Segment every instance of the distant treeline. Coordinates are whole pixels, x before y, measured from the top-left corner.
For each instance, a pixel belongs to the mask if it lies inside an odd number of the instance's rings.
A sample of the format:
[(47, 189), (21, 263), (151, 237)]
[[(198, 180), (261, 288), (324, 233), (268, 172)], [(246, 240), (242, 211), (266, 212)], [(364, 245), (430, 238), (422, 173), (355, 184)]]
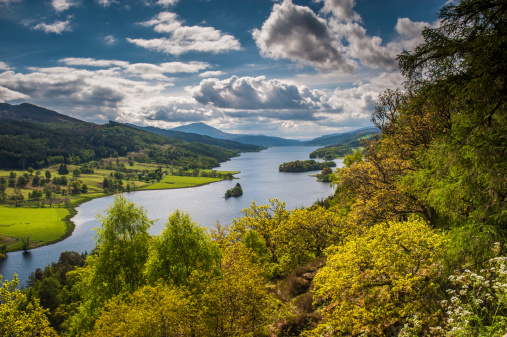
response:
[(279, 172), (301, 172), (321, 170), (327, 167), (335, 167), (336, 163), (333, 161), (317, 162), (314, 160), (307, 160), (303, 161), (298, 160), (294, 161), (283, 163), (279, 166)]
[(314, 158), (321, 158), (327, 160), (329, 160), (344, 157), (353, 153), (353, 149), (351, 146), (343, 145), (339, 145), (335, 146), (329, 146), (321, 148), (318, 149), (310, 153), (309, 157), (313, 159)]

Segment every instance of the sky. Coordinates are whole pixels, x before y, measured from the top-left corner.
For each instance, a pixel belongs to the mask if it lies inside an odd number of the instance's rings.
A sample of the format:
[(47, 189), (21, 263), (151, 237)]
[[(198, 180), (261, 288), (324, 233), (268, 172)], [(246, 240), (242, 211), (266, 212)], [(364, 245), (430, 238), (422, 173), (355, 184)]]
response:
[(371, 126), (370, 118), (379, 95), (386, 89), (403, 88), (404, 79), (399, 72), (396, 57), (404, 50), (412, 50), (423, 41), (421, 34), (424, 27), (438, 27), (438, 12), (446, 2), (437, 0), (143, 0), (0, 0), (0, 100), (9, 104), (30, 103), (87, 121), (102, 124), (112, 120), (123, 123), (170, 128), (195, 122), (202, 122), (230, 133), (259, 134), (297, 139), (306, 139)]

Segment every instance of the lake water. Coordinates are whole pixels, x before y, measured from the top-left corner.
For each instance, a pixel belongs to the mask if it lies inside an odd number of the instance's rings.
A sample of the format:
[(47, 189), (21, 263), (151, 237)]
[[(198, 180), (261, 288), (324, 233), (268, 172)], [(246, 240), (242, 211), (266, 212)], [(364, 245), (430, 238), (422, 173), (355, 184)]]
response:
[[(307, 160), (308, 156), (317, 147), (273, 147), (257, 153), (247, 153), (221, 164), (220, 170), (235, 171), (242, 172), (234, 176), (240, 179), (229, 181), (222, 181), (198, 187), (182, 189), (145, 191), (138, 191), (125, 194), (127, 198), (146, 209), (149, 219), (156, 220), (149, 232), (154, 235), (161, 232), (170, 214), (177, 209), (188, 212), (194, 221), (204, 227), (214, 227), (217, 221), (223, 224), (230, 224), (231, 220), (242, 216), (241, 210), (249, 207), (254, 200), (257, 205), (268, 204), (271, 197), (286, 202), (288, 209), (311, 206), (317, 199), (326, 197), (334, 193), (328, 183), (317, 182), (315, 177), (308, 176), (317, 172), (291, 173), (278, 172), (278, 166), (284, 162), (296, 160)], [(28, 275), (37, 268), (42, 268), (58, 260), (60, 253), (65, 251), (90, 252), (95, 245), (94, 238), (95, 233), (94, 228), (100, 225), (96, 218), (97, 214), (102, 212), (113, 202), (113, 195), (86, 202), (78, 207), (76, 216), (72, 220), (76, 226), (72, 235), (61, 242), (31, 250), (29, 254), (18, 252), (8, 253), (8, 258), (0, 264), (0, 272), (3, 276), (3, 280), (11, 280), (15, 272), (20, 280), (20, 286), (25, 286)], [(245, 193), (241, 197), (225, 199), (224, 195), (226, 190), (235, 186), (239, 181)], [(342, 160), (336, 160), (338, 167), (342, 166)]]

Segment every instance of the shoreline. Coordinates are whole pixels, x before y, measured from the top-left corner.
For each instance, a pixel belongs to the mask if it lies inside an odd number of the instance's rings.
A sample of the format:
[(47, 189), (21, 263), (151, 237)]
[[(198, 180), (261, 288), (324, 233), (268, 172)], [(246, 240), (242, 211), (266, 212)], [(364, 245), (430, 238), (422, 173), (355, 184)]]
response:
[[(65, 208), (70, 212), (62, 219), (66, 226), (64, 235), (57, 239), (50, 241), (44, 243), (30, 248), (28, 251), (60, 242), (70, 237), (74, 231), (76, 226), (72, 219), (77, 213), (77, 207), (89, 201), (117, 194), (115, 193), (106, 193), (102, 192), (100, 193), (95, 193), (92, 195), (81, 195), (78, 200), (73, 203)], [(199, 187), (222, 181), (226, 180), (228, 179), (220, 179), (220, 180), (198, 184), (190, 186), (175, 187), (161, 188), (150, 188), (150, 186), (155, 184), (148, 185), (147, 187), (138, 189), (134, 191), (125, 191), (119, 193), (127, 193), (145, 191), (176, 189), (192, 188)], [(8, 259), (8, 254), (16, 252), (23, 251), (23, 249), (16, 249), (14, 250), (8, 250), (5, 255), (6, 259)], [(234, 172), (233, 175), (239, 173), (241, 172)], [(240, 178), (233, 177), (233, 180)], [(3, 260), (0, 260), (1, 264)], [(5, 235), (0, 235), (1, 236), (7, 236)]]

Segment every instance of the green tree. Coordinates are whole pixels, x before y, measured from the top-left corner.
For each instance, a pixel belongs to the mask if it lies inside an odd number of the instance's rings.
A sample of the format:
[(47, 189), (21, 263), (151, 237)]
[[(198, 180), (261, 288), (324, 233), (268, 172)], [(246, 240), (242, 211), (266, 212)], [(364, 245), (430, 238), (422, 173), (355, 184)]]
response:
[(102, 226), (97, 229), (96, 241), (98, 254), (93, 264), (93, 279), (92, 283), (98, 293), (106, 299), (125, 291), (131, 293), (144, 283), (143, 269), (148, 257), (149, 243), (149, 235), (148, 231), (153, 222), (148, 219), (146, 212), (142, 207), (138, 207), (121, 195), (116, 195), (112, 204), (106, 211), (104, 216), (98, 215)]
[(327, 250), (328, 258), (326, 266), (319, 271), (314, 281), (316, 294), (320, 301), (325, 301), (326, 305), (323, 310), (324, 319), (316, 330), (312, 331), (309, 335), (357, 335), (363, 331), (373, 335), (391, 335), (391, 327), (403, 325), (404, 319), (417, 313), (425, 315), (426, 322), (437, 319), (438, 303), (431, 304), (436, 296), (437, 285), (428, 280), (439, 274), (439, 260), (442, 256), (446, 242), (444, 238), (427, 226), (425, 222), (415, 218), (402, 222), (393, 221), (376, 225), (361, 235), (349, 237), (343, 245), (332, 246)]
[(58, 170), (58, 174), (63, 175), (65, 175), (69, 173), (69, 171), (66, 165), (66, 164), (61, 163)]
[(220, 251), (217, 244), (211, 241), (204, 229), (192, 221), (189, 215), (178, 210), (176, 210), (169, 218), (165, 228), (161, 234), (153, 239), (150, 255), (146, 268), (146, 274), (149, 281), (153, 283), (161, 279), (168, 283), (173, 283), (177, 285), (185, 284), (192, 273), (203, 274), (212, 273), (219, 269), (220, 257)]
[(507, 19), (507, 7), (503, 1), (489, 0), (462, 0), (456, 5), (444, 6), (440, 12), (440, 24), (438, 28), (428, 28), (423, 31), (424, 42), (412, 52), (404, 52), (399, 58), (400, 69), (408, 81), (409, 88), (414, 94), (414, 103), (427, 106), (429, 119), (440, 120), (444, 128), (439, 136), (439, 142), (431, 145), (422, 160), (427, 169), (408, 176), (403, 183), (406, 190), (419, 197), (426, 195), (432, 206), (451, 217), (457, 223), (487, 224), (504, 227), (507, 220), (506, 202), (507, 182), (505, 176), (507, 161), (505, 153), (507, 146), (507, 93), (505, 89), (507, 81)]
[[(55, 331), (49, 326), (49, 322), (46, 316), (46, 311), (40, 305), (38, 299), (28, 300), (27, 296), (20, 291), (17, 287), (19, 282), (16, 274), (11, 282), (4, 282), (0, 290), (0, 335), (6, 337), (17, 336), (21, 337), (42, 336), (56, 336)], [(0, 274), (0, 283), (3, 277)]]
[(46, 169), (45, 174), (46, 179), (50, 179), (51, 178), (51, 174), (49, 170), (47, 170)]

